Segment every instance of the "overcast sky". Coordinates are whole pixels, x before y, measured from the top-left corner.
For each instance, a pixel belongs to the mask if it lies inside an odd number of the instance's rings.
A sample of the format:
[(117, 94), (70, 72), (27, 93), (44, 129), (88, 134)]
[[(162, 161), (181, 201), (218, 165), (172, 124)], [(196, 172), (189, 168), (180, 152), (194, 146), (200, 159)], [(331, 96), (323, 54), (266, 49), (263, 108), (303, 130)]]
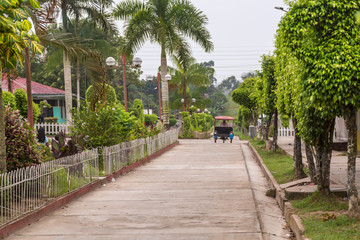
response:
[[(193, 43), (192, 44), (194, 56), (198, 62), (214, 60), (215, 64), (216, 76), (218, 83), (224, 79), (233, 75), (240, 80), (242, 73), (260, 69), (259, 59), (262, 54), (271, 53), (274, 49), (274, 36), (280, 19), (284, 14), (284, 12), (274, 9), (275, 6), (283, 6), (285, 7), (282, 0), (191, 0), (192, 3), (206, 14), (209, 20), (208, 28), (211, 34), (215, 47), (213, 52), (209, 54), (202, 51), (200, 47)], [(143, 59), (142, 69), (144, 73), (142, 77), (145, 78), (145, 75), (156, 75), (157, 68), (160, 64), (160, 47), (148, 43), (135, 55)], [(122, 24), (119, 23), (120, 30), (122, 31)], [(115, 0), (116, 3), (122, 0)]]

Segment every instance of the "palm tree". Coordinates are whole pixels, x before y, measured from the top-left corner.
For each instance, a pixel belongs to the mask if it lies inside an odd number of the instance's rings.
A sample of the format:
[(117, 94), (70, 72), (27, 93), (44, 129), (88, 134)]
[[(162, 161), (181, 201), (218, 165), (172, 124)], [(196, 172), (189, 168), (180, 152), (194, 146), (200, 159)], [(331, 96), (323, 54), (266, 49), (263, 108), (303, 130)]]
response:
[[(41, 52), (41, 47), (38, 43), (38, 37), (31, 32), (31, 24), (27, 19), (30, 15), (25, 6), (24, 5), (24, 1), (21, 0), (16, 2), (8, 1), (2, 1), (0, 4), (0, 27), (1, 31), (0, 35), (2, 40), (0, 43), (0, 83), (2, 82), (2, 72), (4, 68), (12, 68), (16, 67), (17, 61), (22, 62), (22, 50), (27, 47), (33, 50), (33, 52)], [(6, 172), (6, 156), (5, 133), (4, 113), (2, 97), (2, 89), (0, 84), (0, 172)], [(38, 2), (34, 0), (30, 2), (33, 8), (39, 8)]]
[(169, 67), (169, 72), (172, 76), (172, 83), (179, 92), (182, 92), (184, 101), (183, 104), (183, 111), (186, 111), (187, 107), (186, 105), (187, 103), (186, 97), (188, 88), (187, 86), (190, 85), (198, 87), (210, 85), (209, 72), (214, 70), (211, 68), (205, 67), (199, 63), (195, 63), (195, 58), (190, 58), (185, 61), (180, 61), (178, 57), (173, 56), (173, 61), (177, 68), (176, 69)]
[(145, 4), (137, 0), (128, 0), (117, 4), (113, 12), (114, 18), (126, 20), (125, 31), (125, 36), (128, 42), (127, 47), (134, 52), (140, 48), (144, 44), (146, 40), (159, 44), (161, 48), (161, 67), (162, 89), (162, 96), (164, 120), (164, 125), (169, 126), (169, 107), (168, 82), (164, 79), (167, 72), (167, 54), (173, 54), (180, 51), (183, 48), (191, 52), (189, 45), (186, 40), (186, 36), (199, 44), (207, 53), (213, 50), (213, 45), (210, 34), (205, 26), (208, 21), (207, 17), (199, 10), (187, 0), (148, 0)]

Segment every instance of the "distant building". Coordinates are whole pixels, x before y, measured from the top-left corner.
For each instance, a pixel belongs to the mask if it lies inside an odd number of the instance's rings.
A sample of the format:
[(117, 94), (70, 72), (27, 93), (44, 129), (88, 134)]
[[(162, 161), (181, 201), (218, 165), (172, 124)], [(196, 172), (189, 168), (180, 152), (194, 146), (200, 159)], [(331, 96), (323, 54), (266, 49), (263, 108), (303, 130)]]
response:
[[(45, 85), (32, 81), (31, 85), (32, 91), (33, 100), (35, 103), (39, 103), (45, 99), (53, 108), (45, 108), (43, 117), (58, 117), (58, 123), (66, 123), (65, 110), (65, 91), (52, 87)], [(17, 77), (16, 79), (11, 79), (11, 92), (13, 93), (16, 89), (21, 88), (26, 91), (26, 78)], [(9, 91), (7, 77), (4, 73), (2, 80), (2, 91)]]

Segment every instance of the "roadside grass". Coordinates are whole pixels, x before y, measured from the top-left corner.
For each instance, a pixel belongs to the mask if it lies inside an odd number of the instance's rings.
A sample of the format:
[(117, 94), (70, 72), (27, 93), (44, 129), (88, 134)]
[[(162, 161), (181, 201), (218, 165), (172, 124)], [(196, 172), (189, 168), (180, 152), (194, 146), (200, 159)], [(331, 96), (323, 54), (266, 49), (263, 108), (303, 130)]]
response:
[(265, 150), (265, 141), (261, 140), (254, 139), (254, 141), (249, 137), (239, 132), (235, 132), (241, 140), (248, 140), (253, 146), (257, 151), (272, 174), (278, 183), (281, 184), (286, 183), (292, 181), (294, 173), (293, 164), (293, 159), (289, 156), (284, 153), (280, 148), (275, 152)]
[[(346, 214), (348, 207), (347, 201), (340, 197), (334, 195), (324, 196), (317, 192), (305, 198), (291, 201), (292, 206), (294, 207), (296, 212), (300, 217), (305, 227), (305, 236), (313, 240), (331, 240), (360, 239), (360, 221), (348, 218)], [(293, 168), (293, 159), (287, 155), (280, 149), (274, 153), (271, 151), (265, 151), (265, 142), (255, 139), (254, 140), (236, 130), (235, 133), (240, 139), (249, 141), (252, 145), (255, 148), (274, 177), (279, 184), (290, 182), (293, 178), (294, 171)], [(307, 168), (303, 170), (307, 173)]]
[(238, 112), (239, 105), (233, 101), (230, 95), (228, 96), (227, 97), (228, 100), (226, 108), (223, 111), (219, 112), (219, 115), (235, 117), (237, 116)]

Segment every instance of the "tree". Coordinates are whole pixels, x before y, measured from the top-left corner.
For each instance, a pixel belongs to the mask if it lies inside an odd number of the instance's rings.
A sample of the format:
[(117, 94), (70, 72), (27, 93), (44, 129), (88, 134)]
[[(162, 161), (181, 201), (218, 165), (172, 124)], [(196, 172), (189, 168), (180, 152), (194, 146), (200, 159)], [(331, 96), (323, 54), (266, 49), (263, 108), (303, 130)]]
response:
[(227, 95), (228, 95), (240, 85), (240, 81), (235, 78), (237, 77), (233, 76), (230, 76), (221, 82), (221, 84), (217, 87), (222, 91)]
[(261, 95), (263, 104), (262, 109), (263, 113), (268, 116), (268, 120), (266, 128), (267, 133), (269, 129), (272, 120), (272, 116), (274, 116), (274, 126), (273, 139), (272, 150), (276, 152), (277, 146), (277, 134), (278, 128), (277, 124), (278, 120), (278, 114), (276, 106), (276, 96), (275, 91), (276, 87), (275, 72), (275, 63), (274, 56), (270, 55), (262, 55), (261, 66), (262, 70), (260, 76), (263, 82), (263, 90)]
[(297, 86), (301, 89), (301, 93), (297, 100), (300, 131), (303, 137), (314, 146), (315, 153), (318, 187), (319, 191), (325, 194), (329, 194), (331, 152), (332, 148), (332, 132), (334, 128), (334, 117), (344, 115), (349, 134), (348, 151), (348, 184), (349, 214), (358, 217), (358, 209), (357, 190), (355, 185), (356, 147), (356, 123), (355, 112), (359, 107), (360, 101), (360, 75), (358, 71), (360, 64), (360, 33), (355, 20), (355, 15), (360, 7), (358, 2), (348, 0), (340, 1), (331, 1), (321, 0), (317, 1), (301, 0), (292, 4), (290, 10), (281, 21), (278, 33), (279, 37), (284, 39), (284, 47), (288, 48), (301, 64), (303, 73), (301, 80)]
[(257, 106), (256, 99), (252, 94), (253, 88), (254, 90), (254, 85), (256, 81), (256, 78), (247, 78), (245, 81), (240, 84), (238, 88), (233, 91), (232, 90), (231, 96), (233, 101), (237, 103), (241, 106), (247, 108), (250, 112), (251, 115), (250, 122), (252, 125), (256, 125), (257, 121)]
[(206, 52), (210, 52), (213, 48), (213, 44), (210, 40), (210, 34), (205, 27), (208, 21), (206, 16), (192, 4), (187, 0), (150, 0), (145, 3), (137, 0), (129, 0), (118, 3), (114, 10), (113, 14), (116, 18), (121, 19), (126, 21), (125, 37), (126, 37), (128, 44), (127, 48), (133, 52), (141, 47), (146, 40), (150, 40), (155, 43), (159, 44), (161, 48), (161, 67), (162, 89), (162, 96), (164, 120), (165, 125), (169, 126), (169, 111), (168, 82), (164, 79), (167, 72), (167, 54), (179, 53), (185, 49), (190, 49), (185, 37), (189, 37), (203, 48)]
[[(38, 43), (38, 38), (31, 30), (31, 23), (26, 19), (30, 16), (28, 10), (25, 5), (26, 1), (20, 0), (18, 1), (2, 1), (0, 4), (0, 76), (0, 82), (2, 82), (2, 72), (4, 68), (14, 68), (16, 65), (16, 61), (22, 62), (22, 51), (25, 47), (29, 47), (35, 52), (41, 51), (41, 48)], [(6, 156), (5, 135), (4, 112), (2, 96), (2, 90), (0, 85), (0, 172), (6, 172)], [(30, 3), (34, 8), (38, 8), (40, 4), (35, 0), (31, 0)]]
[[(284, 49), (281, 48), (281, 38), (278, 38), (276, 44), (277, 48), (275, 60), (276, 64), (276, 70), (275, 75), (277, 86), (275, 91), (276, 95), (276, 106), (279, 111), (280, 116), (285, 116), (292, 119), (295, 132), (293, 152), (294, 168), (294, 180), (301, 179), (307, 176), (306, 175), (303, 169), (303, 165), (301, 144), (301, 138), (297, 124), (297, 120), (295, 116), (295, 108), (294, 95), (296, 95), (296, 91), (293, 87), (301, 74), (299, 67), (298, 61), (293, 57)], [(315, 167), (311, 152), (311, 149), (309, 152), (309, 147), (308, 143), (306, 143), (307, 163), (308, 161), (309, 174), (312, 182), (316, 184), (316, 178)]]
[(213, 71), (213, 68), (205, 67), (200, 64), (196, 63), (194, 58), (190, 58), (186, 61), (181, 61), (176, 57), (174, 55), (173, 60), (178, 69), (169, 67), (169, 72), (172, 76), (171, 85), (180, 92), (182, 92), (184, 101), (183, 104), (183, 111), (187, 110), (186, 106), (187, 102), (187, 93), (189, 85), (198, 87), (203, 86), (208, 86), (210, 83), (209, 75), (209, 71)]

